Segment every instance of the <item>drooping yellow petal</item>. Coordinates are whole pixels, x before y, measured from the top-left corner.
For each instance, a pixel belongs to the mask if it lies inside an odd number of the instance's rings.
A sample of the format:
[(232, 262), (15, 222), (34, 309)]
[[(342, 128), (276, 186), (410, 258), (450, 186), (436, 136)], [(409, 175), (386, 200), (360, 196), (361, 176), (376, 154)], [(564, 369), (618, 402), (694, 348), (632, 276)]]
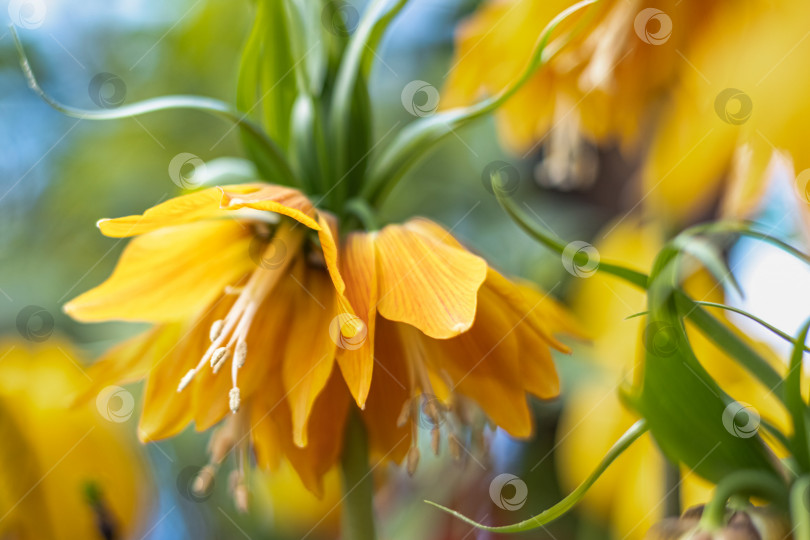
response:
[[(103, 219), (98, 222), (98, 226), (103, 234), (110, 237), (127, 237), (140, 235), (163, 228), (208, 219), (228, 216), (220, 206), (222, 198), (222, 190), (216, 186), (196, 192), (172, 198), (147, 210), (141, 215), (135, 215), (112, 219)], [(232, 193), (243, 193), (258, 189), (264, 184), (240, 184), (226, 187)]]
[(487, 279), (483, 288), (488, 288), (502, 298), (507, 311), (530, 324), (538, 335), (542, 336), (549, 345), (563, 352), (567, 352), (571, 350), (554, 337), (553, 332), (562, 332), (568, 330), (563, 328), (558, 324), (549, 324), (548, 315), (544, 315), (545, 308), (555, 302), (546, 294), (524, 286), (520, 286), (510, 281), (495, 270), (488, 268)]
[[(251, 423), (252, 435), (260, 463), (271, 463), (283, 453), (296, 470), (305, 486), (319, 497), (323, 494), (323, 477), (338, 461), (343, 445), (343, 434), (350, 401), (350, 397), (340, 376), (335, 369), (315, 401), (307, 429), (308, 444), (303, 448), (290, 436), (295, 432), (294, 421), (288, 403), (285, 399), (274, 399), (281, 392), (281, 388), (271, 388), (269, 392), (257, 392), (252, 398), (254, 402), (251, 408)], [(273, 382), (269, 382), (271, 387), (275, 386)]]
[(411, 425), (407, 423), (399, 427), (398, 420), (406, 401), (412, 397), (409, 389), (411, 385), (404, 350), (395, 323), (379, 318), (376, 325), (376, 344), (375, 355), (379, 364), (375, 372), (374, 378), (362, 416), (368, 433), (371, 457), (375, 460), (388, 459), (399, 463), (406, 455), (411, 443)]
[(292, 415), (293, 439), (296, 445), (303, 447), (307, 445), (308, 439), (307, 425), (314, 402), (328, 380), (333, 366), (337, 346), (329, 331), (332, 322), (339, 314), (334, 287), (327, 272), (317, 268), (306, 268), (305, 271), (296, 271), (290, 278), (298, 280), (299, 289), (296, 294), (293, 311), (295, 315), (292, 319), (285, 349), (282, 370), (282, 379)]
[(184, 375), (198, 363), (208, 345), (209, 326), (198, 320), (193, 327), (176, 324), (167, 326), (167, 331), (162, 333), (154, 343), (151, 353), (153, 365), (148, 375), (143, 398), (144, 403), (143, 410), (138, 428), (138, 436), (143, 443), (170, 437), (179, 433), (193, 420), (193, 393), (188, 389), (182, 392), (177, 391), (178, 385)]
[(541, 399), (549, 399), (558, 396), (560, 391), (560, 381), (552, 357), (551, 351), (544, 337), (538, 334), (533, 327), (524, 320), (515, 322), (515, 333), (518, 340), (520, 370), (523, 375), (523, 385), (526, 391)]
[(106, 352), (94, 363), (87, 370), (89, 380), (84, 389), (77, 393), (73, 401), (79, 403), (93, 399), (100, 389), (110, 385), (121, 385), (141, 380), (147, 375), (152, 365), (150, 353), (153, 342), (159, 339), (159, 335), (167, 329), (164, 325), (158, 325), (145, 332), (119, 343)]
[(186, 224), (152, 232), (133, 239), (124, 251), (113, 273), (104, 283), (69, 302), (64, 308), (67, 313), (78, 320), (86, 322), (113, 320), (164, 322), (184, 320), (194, 316), (211, 303), (228, 286), (256, 267), (248, 254), (252, 233), (234, 220), (213, 220)]
[(317, 212), (312, 204), (303, 193), (292, 188), (267, 184), (254, 184), (252, 190), (234, 189), (230, 185), (220, 188), (222, 193), (221, 202), (222, 209), (234, 210), (247, 207), (254, 209), (272, 212), (291, 217), (309, 228), (318, 231), (321, 227), (315, 219)]
[(416, 327), (428, 336), (438, 339), (447, 339), (466, 331), (472, 326), (476, 311), (477, 292), (486, 277), (487, 266), (484, 260), (462, 249), (453, 247), (442, 241), (426, 234), (416, 227), (411, 228), (407, 225), (388, 225), (374, 236), (376, 249), (379, 290), (378, 310), (381, 315), (390, 320), (408, 323)]
[(374, 364), (374, 347), (377, 294), (376, 259), (373, 241), (368, 235), (361, 233), (353, 233), (346, 238), (342, 261), (342, 273), (348, 283), (346, 295), (355, 312), (366, 327), (352, 338), (339, 336), (331, 329), (333, 336), (339, 339), (337, 361), (347, 385), (360, 408), (364, 408), (371, 384)]
[(433, 340), (422, 338), (427, 363), (437, 372), (446, 371), (455, 386), (456, 391), (469, 397), (479, 404), (487, 415), (499, 426), (515, 437), (528, 437), (532, 431), (532, 423), (524, 392), (524, 376), (521, 372), (518, 347), (518, 337), (515, 333), (515, 326), (509, 322), (514, 319), (503, 310), (498, 295), (483, 287), (479, 293), (480, 304), (475, 323), (468, 332), (448, 340)]

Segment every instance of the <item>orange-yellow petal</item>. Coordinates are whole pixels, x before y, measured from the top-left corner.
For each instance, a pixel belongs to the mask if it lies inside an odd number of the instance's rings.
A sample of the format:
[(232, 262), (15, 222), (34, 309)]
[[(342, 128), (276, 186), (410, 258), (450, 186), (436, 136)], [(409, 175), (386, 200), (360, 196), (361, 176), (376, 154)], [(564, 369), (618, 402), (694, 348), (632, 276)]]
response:
[(63, 309), (73, 317), (84, 322), (112, 320), (163, 322), (183, 320), (196, 315), (213, 301), (228, 286), (255, 267), (249, 255), (251, 233), (234, 220), (213, 220), (186, 224), (152, 232), (133, 239), (124, 251), (113, 273), (104, 283), (69, 302)]
[(270, 391), (254, 394), (251, 409), (251, 434), (260, 465), (276, 465), (283, 454), (290, 461), (307, 489), (320, 497), (323, 492), (323, 477), (338, 461), (343, 445), (343, 433), (350, 402), (350, 397), (339, 374), (335, 371), (328, 380), (324, 388), (315, 401), (308, 427), (308, 445), (302, 449), (290, 436), (294, 429), (292, 416), (288, 403), (283, 399), (274, 398), (281, 390), (273, 382), (269, 383)]
[[(216, 186), (196, 192), (172, 198), (147, 210), (141, 215), (135, 215), (112, 219), (103, 219), (98, 222), (98, 226), (103, 234), (110, 237), (127, 237), (140, 235), (166, 227), (184, 224), (207, 219), (227, 216), (220, 206), (222, 198), (222, 190)], [(242, 193), (257, 189), (264, 184), (241, 184), (226, 187), (232, 193)]]
[(232, 189), (232, 185), (220, 188), (222, 196), (220, 203), (221, 207), (230, 210), (249, 208), (277, 213), (290, 217), (310, 228), (317, 231), (322, 227), (315, 220), (317, 212), (312, 204), (303, 193), (292, 188), (267, 184), (252, 184), (253, 189)]
[(502, 307), (500, 297), (489, 289), (483, 287), (479, 294), (479, 308), (475, 323), (468, 332), (448, 340), (433, 340), (422, 338), (427, 361), (433, 372), (446, 372), (458, 392), (476, 401), (493, 422), (515, 437), (528, 437), (532, 431), (532, 423), (524, 391), (525, 375), (521, 372), (519, 344), (514, 317)]
[(362, 416), (368, 433), (371, 456), (373, 460), (389, 459), (398, 463), (405, 457), (411, 442), (411, 425), (398, 426), (398, 420), (405, 402), (412, 397), (409, 389), (411, 384), (403, 348), (395, 323), (379, 318), (376, 327), (376, 355), (378, 364)]
[(208, 329), (198, 322), (194, 327), (188, 328), (178, 324), (167, 325), (166, 330), (155, 340), (151, 353), (153, 364), (148, 376), (143, 398), (144, 404), (137, 435), (143, 443), (170, 437), (179, 433), (189, 424), (193, 417), (192, 396), (191, 391), (177, 392), (177, 388), (181, 379), (200, 359), (207, 344)]
[(293, 439), (296, 445), (303, 447), (307, 445), (308, 439), (307, 425), (315, 400), (328, 381), (335, 360), (336, 344), (329, 332), (330, 326), (334, 318), (339, 315), (334, 287), (327, 273), (318, 268), (306, 268), (303, 272), (299, 270), (290, 277), (297, 280), (300, 287), (293, 305), (293, 315), (285, 348), (282, 370), (282, 379), (292, 415)]
[(376, 260), (373, 240), (365, 233), (353, 233), (348, 236), (345, 242), (344, 255), (341, 262), (344, 276), (348, 283), (346, 295), (355, 312), (366, 327), (352, 337), (346, 337), (337, 333), (334, 328), (330, 330), (339, 343), (337, 361), (347, 385), (360, 408), (364, 408), (371, 384), (374, 364), (374, 346), (377, 294)]
[(478, 290), (486, 278), (487, 266), (484, 260), (462, 249), (450, 246), (445, 242), (406, 224), (405, 226), (390, 225), (375, 234), (379, 291), (378, 311), (386, 319), (412, 324), (428, 336), (438, 339), (447, 339), (466, 331), (472, 326), (475, 316)]

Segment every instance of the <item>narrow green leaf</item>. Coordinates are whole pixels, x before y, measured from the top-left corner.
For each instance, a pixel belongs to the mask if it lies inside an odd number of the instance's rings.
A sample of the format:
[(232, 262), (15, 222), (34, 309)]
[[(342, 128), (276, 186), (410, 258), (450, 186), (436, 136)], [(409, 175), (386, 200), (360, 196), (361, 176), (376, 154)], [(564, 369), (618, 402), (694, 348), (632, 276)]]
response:
[[(684, 293), (679, 290), (676, 300), (679, 304), (679, 309), (703, 334), (735, 360), (765, 386), (772, 390), (778, 389), (782, 384), (782, 379), (778, 372), (757, 352), (747, 343), (734, 333), (732, 329), (709, 313)], [(782, 391), (775, 391), (775, 396), (784, 400)]]
[(702, 263), (705, 267), (715, 278), (720, 283), (729, 282), (741, 297), (743, 292), (736, 278), (727, 264), (716, 245), (704, 238), (692, 235), (688, 236), (679, 236), (675, 241), (681, 251), (692, 256)]
[(110, 120), (133, 117), (161, 111), (187, 109), (200, 111), (223, 118), (239, 127), (245, 140), (259, 150), (264, 159), (255, 162), (267, 180), (286, 185), (296, 185), (296, 179), (288, 162), (276, 144), (262, 129), (225, 103), (212, 98), (197, 96), (181, 95), (165, 96), (121, 106), (113, 109), (89, 110), (73, 107), (60, 103), (44, 92), (37, 81), (25, 52), (14, 27), (10, 25), (9, 29), (16, 46), (20, 64), (29, 86), (43, 101), (56, 110), (68, 116), (88, 120)]
[[(739, 314), (759, 324), (773, 333), (792, 344), (796, 345), (798, 342), (791, 336), (785, 332), (768, 323), (762, 319), (742, 309), (718, 303), (702, 301), (694, 301), (694, 303), (700, 306), (713, 307)], [(803, 350), (810, 352), (810, 347), (805, 346)]]
[(808, 424), (808, 407), (802, 396), (801, 385), (801, 379), (803, 368), (802, 362), (805, 344), (810, 326), (810, 319), (803, 326), (797, 336), (791, 357), (788, 374), (785, 379), (785, 394), (786, 404), (792, 420), (794, 432), (792, 438), (792, 448), (793, 454), (802, 470), (810, 472), (810, 447), (808, 447), (808, 432), (810, 428)]
[[(347, 194), (353, 195), (358, 186), (357, 178), (363, 178), (365, 170), (365, 159), (369, 150), (371, 122), (370, 102), (365, 82), (368, 73), (365, 67), (370, 68), (377, 46), (385, 30), (396, 16), (405, 6), (408, 0), (397, 0), (391, 5), (391, 0), (375, 0), (366, 10), (355, 32), (351, 37), (339, 67), (331, 100), (329, 116), (329, 131), (336, 163), (336, 169), (340, 184), (337, 186), (343, 196)], [(347, 175), (353, 177), (345, 183)]]
[[(493, 190), (500, 205), (516, 224), (530, 236), (548, 248), (562, 255), (567, 244), (549, 229), (532, 219), (521, 209), (517, 205), (504, 190), (494, 183)], [(648, 279), (645, 274), (616, 264), (600, 261), (598, 270), (613, 275), (641, 288), (646, 289)]]
[(558, 503), (537, 515), (521, 522), (512, 525), (500, 526), (488, 526), (475, 521), (458, 512), (431, 501), (425, 501), (426, 503), (436, 507), (477, 528), (488, 531), (502, 533), (522, 532), (539, 528), (564, 515), (580, 501), (590, 488), (615, 460), (619, 456), (647, 431), (645, 420), (640, 420), (624, 433), (616, 443), (612, 446), (594, 471), (570, 494)]
[(369, 181), (362, 195), (377, 205), (409, 169), (430, 151), (436, 147), (437, 143), (461, 127), (496, 110), (518, 91), (531, 77), (535, 71), (562, 48), (558, 46), (547, 46), (553, 32), (559, 24), (578, 11), (599, 0), (582, 0), (561, 12), (549, 22), (540, 34), (530, 60), (519, 77), (497, 94), (471, 106), (450, 110), (419, 119), (407, 126), (381, 154), (373, 159), (370, 165)]
[(792, 487), (790, 493), (790, 505), (794, 536), (795, 540), (810, 540), (810, 475), (805, 475), (797, 480)]

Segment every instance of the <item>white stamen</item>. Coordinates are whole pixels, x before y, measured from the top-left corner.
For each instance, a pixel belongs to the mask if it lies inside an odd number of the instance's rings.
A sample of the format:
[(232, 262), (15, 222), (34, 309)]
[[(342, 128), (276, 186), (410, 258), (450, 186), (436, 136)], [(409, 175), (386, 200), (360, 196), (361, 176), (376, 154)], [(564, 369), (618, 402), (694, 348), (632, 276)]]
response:
[(238, 387), (235, 387), (230, 390), (229, 395), (229, 402), (230, 410), (234, 413), (238, 412), (240, 404), (240, 391)]
[(224, 320), (218, 320), (213, 323), (211, 327), (209, 336), (211, 342), (215, 342), (221, 336), (224, 325)]
[(235, 353), (234, 358), (237, 368), (242, 368), (245, 363), (247, 355), (247, 343), (243, 340), (239, 340), (236, 345)]
[(197, 370), (195, 369), (190, 369), (182, 378), (178, 386), (177, 391), (178, 393), (183, 391), (185, 388), (191, 381), (195, 375)]
[(214, 362), (212, 358), (212, 370), (214, 374), (217, 374), (221, 368), (230, 357), (231, 355), (229, 350), (225, 348), (222, 348), (223, 354), (220, 354), (217, 358), (215, 354), (216, 361)]
[(230, 357), (230, 350), (225, 347), (221, 347), (216, 349), (212, 355), (210, 360), (211, 366), (214, 370), (214, 373), (216, 373), (224, 362)]

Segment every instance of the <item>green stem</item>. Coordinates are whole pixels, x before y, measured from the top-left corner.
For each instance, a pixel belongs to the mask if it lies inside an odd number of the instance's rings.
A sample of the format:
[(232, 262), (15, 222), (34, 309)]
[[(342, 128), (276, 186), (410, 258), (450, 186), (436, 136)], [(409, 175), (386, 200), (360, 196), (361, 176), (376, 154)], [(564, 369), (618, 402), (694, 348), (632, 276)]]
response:
[(352, 412), (347, 423), (341, 465), (344, 493), (342, 504), (343, 513), (342, 526), (342, 540), (375, 540), (376, 536), (373, 511), (373, 480), (369, 466), (367, 435), (362, 422), (358, 414)]
[(622, 436), (611, 448), (590, 476), (572, 492), (558, 503), (537, 515), (521, 522), (512, 525), (502, 526), (489, 526), (479, 523), (456, 511), (430, 501), (425, 502), (440, 509), (477, 528), (488, 531), (503, 533), (521, 532), (541, 527), (565, 514), (581, 500), (588, 490), (613, 462), (619, 456), (647, 431), (646, 421), (642, 419), (637, 422), (627, 431)]
[(133, 117), (164, 110), (179, 109), (199, 110), (225, 119), (237, 125), (266, 152), (276, 172), (281, 177), (266, 179), (289, 185), (297, 185), (297, 179), (289, 163), (273, 140), (259, 127), (222, 101), (207, 97), (188, 95), (173, 95), (150, 99), (112, 109), (88, 110), (62, 104), (51, 97), (41, 88), (32, 70), (27, 56), (14, 27), (10, 25), (10, 31), (18, 53), (20, 65), (29, 87), (44, 101), (54, 109), (67, 116), (87, 120), (109, 120)]
[(794, 432), (792, 438), (793, 443), (792, 448), (793, 454), (801, 469), (805, 472), (810, 471), (810, 448), (808, 448), (808, 408), (803, 398), (801, 388), (801, 379), (803, 367), (803, 356), (805, 344), (810, 326), (810, 319), (803, 326), (797, 336), (790, 362), (788, 374), (785, 379), (785, 402), (792, 419)]
[(681, 506), (680, 502), (681, 496), (681, 487), (682, 479), (679, 466), (666, 460), (664, 465), (665, 469), (665, 484), (664, 517), (679, 517), (681, 514)]
[(547, 48), (552, 34), (558, 25), (574, 13), (600, 0), (582, 0), (561, 12), (548, 23), (539, 36), (529, 61), (519, 77), (498, 93), (471, 106), (453, 109), (418, 120), (406, 127), (386, 149), (370, 165), (368, 181), (361, 194), (375, 206), (379, 206), (407, 171), (429, 152), (436, 147), (437, 143), (447, 137), (457, 129), (496, 110), (518, 92), (537, 70), (561, 50), (567, 39), (562, 38)]
[(351, 199), (345, 204), (344, 209), (347, 214), (358, 219), (366, 231), (374, 231), (380, 229), (373, 211), (369, 204), (364, 199), (356, 198), (355, 199)]
[(791, 490), (790, 497), (791, 512), (795, 535), (796, 540), (810, 540), (810, 476), (804, 476), (795, 482)]
[(700, 523), (703, 529), (709, 531), (716, 531), (726, 526), (726, 506), (729, 499), (735, 495), (760, 496), (780, 506), (785, 505), (786, 486), (773, 475), (763, 471), (740, 471), (729, 475), (717, 485), (712, 499), (705, 507)]

